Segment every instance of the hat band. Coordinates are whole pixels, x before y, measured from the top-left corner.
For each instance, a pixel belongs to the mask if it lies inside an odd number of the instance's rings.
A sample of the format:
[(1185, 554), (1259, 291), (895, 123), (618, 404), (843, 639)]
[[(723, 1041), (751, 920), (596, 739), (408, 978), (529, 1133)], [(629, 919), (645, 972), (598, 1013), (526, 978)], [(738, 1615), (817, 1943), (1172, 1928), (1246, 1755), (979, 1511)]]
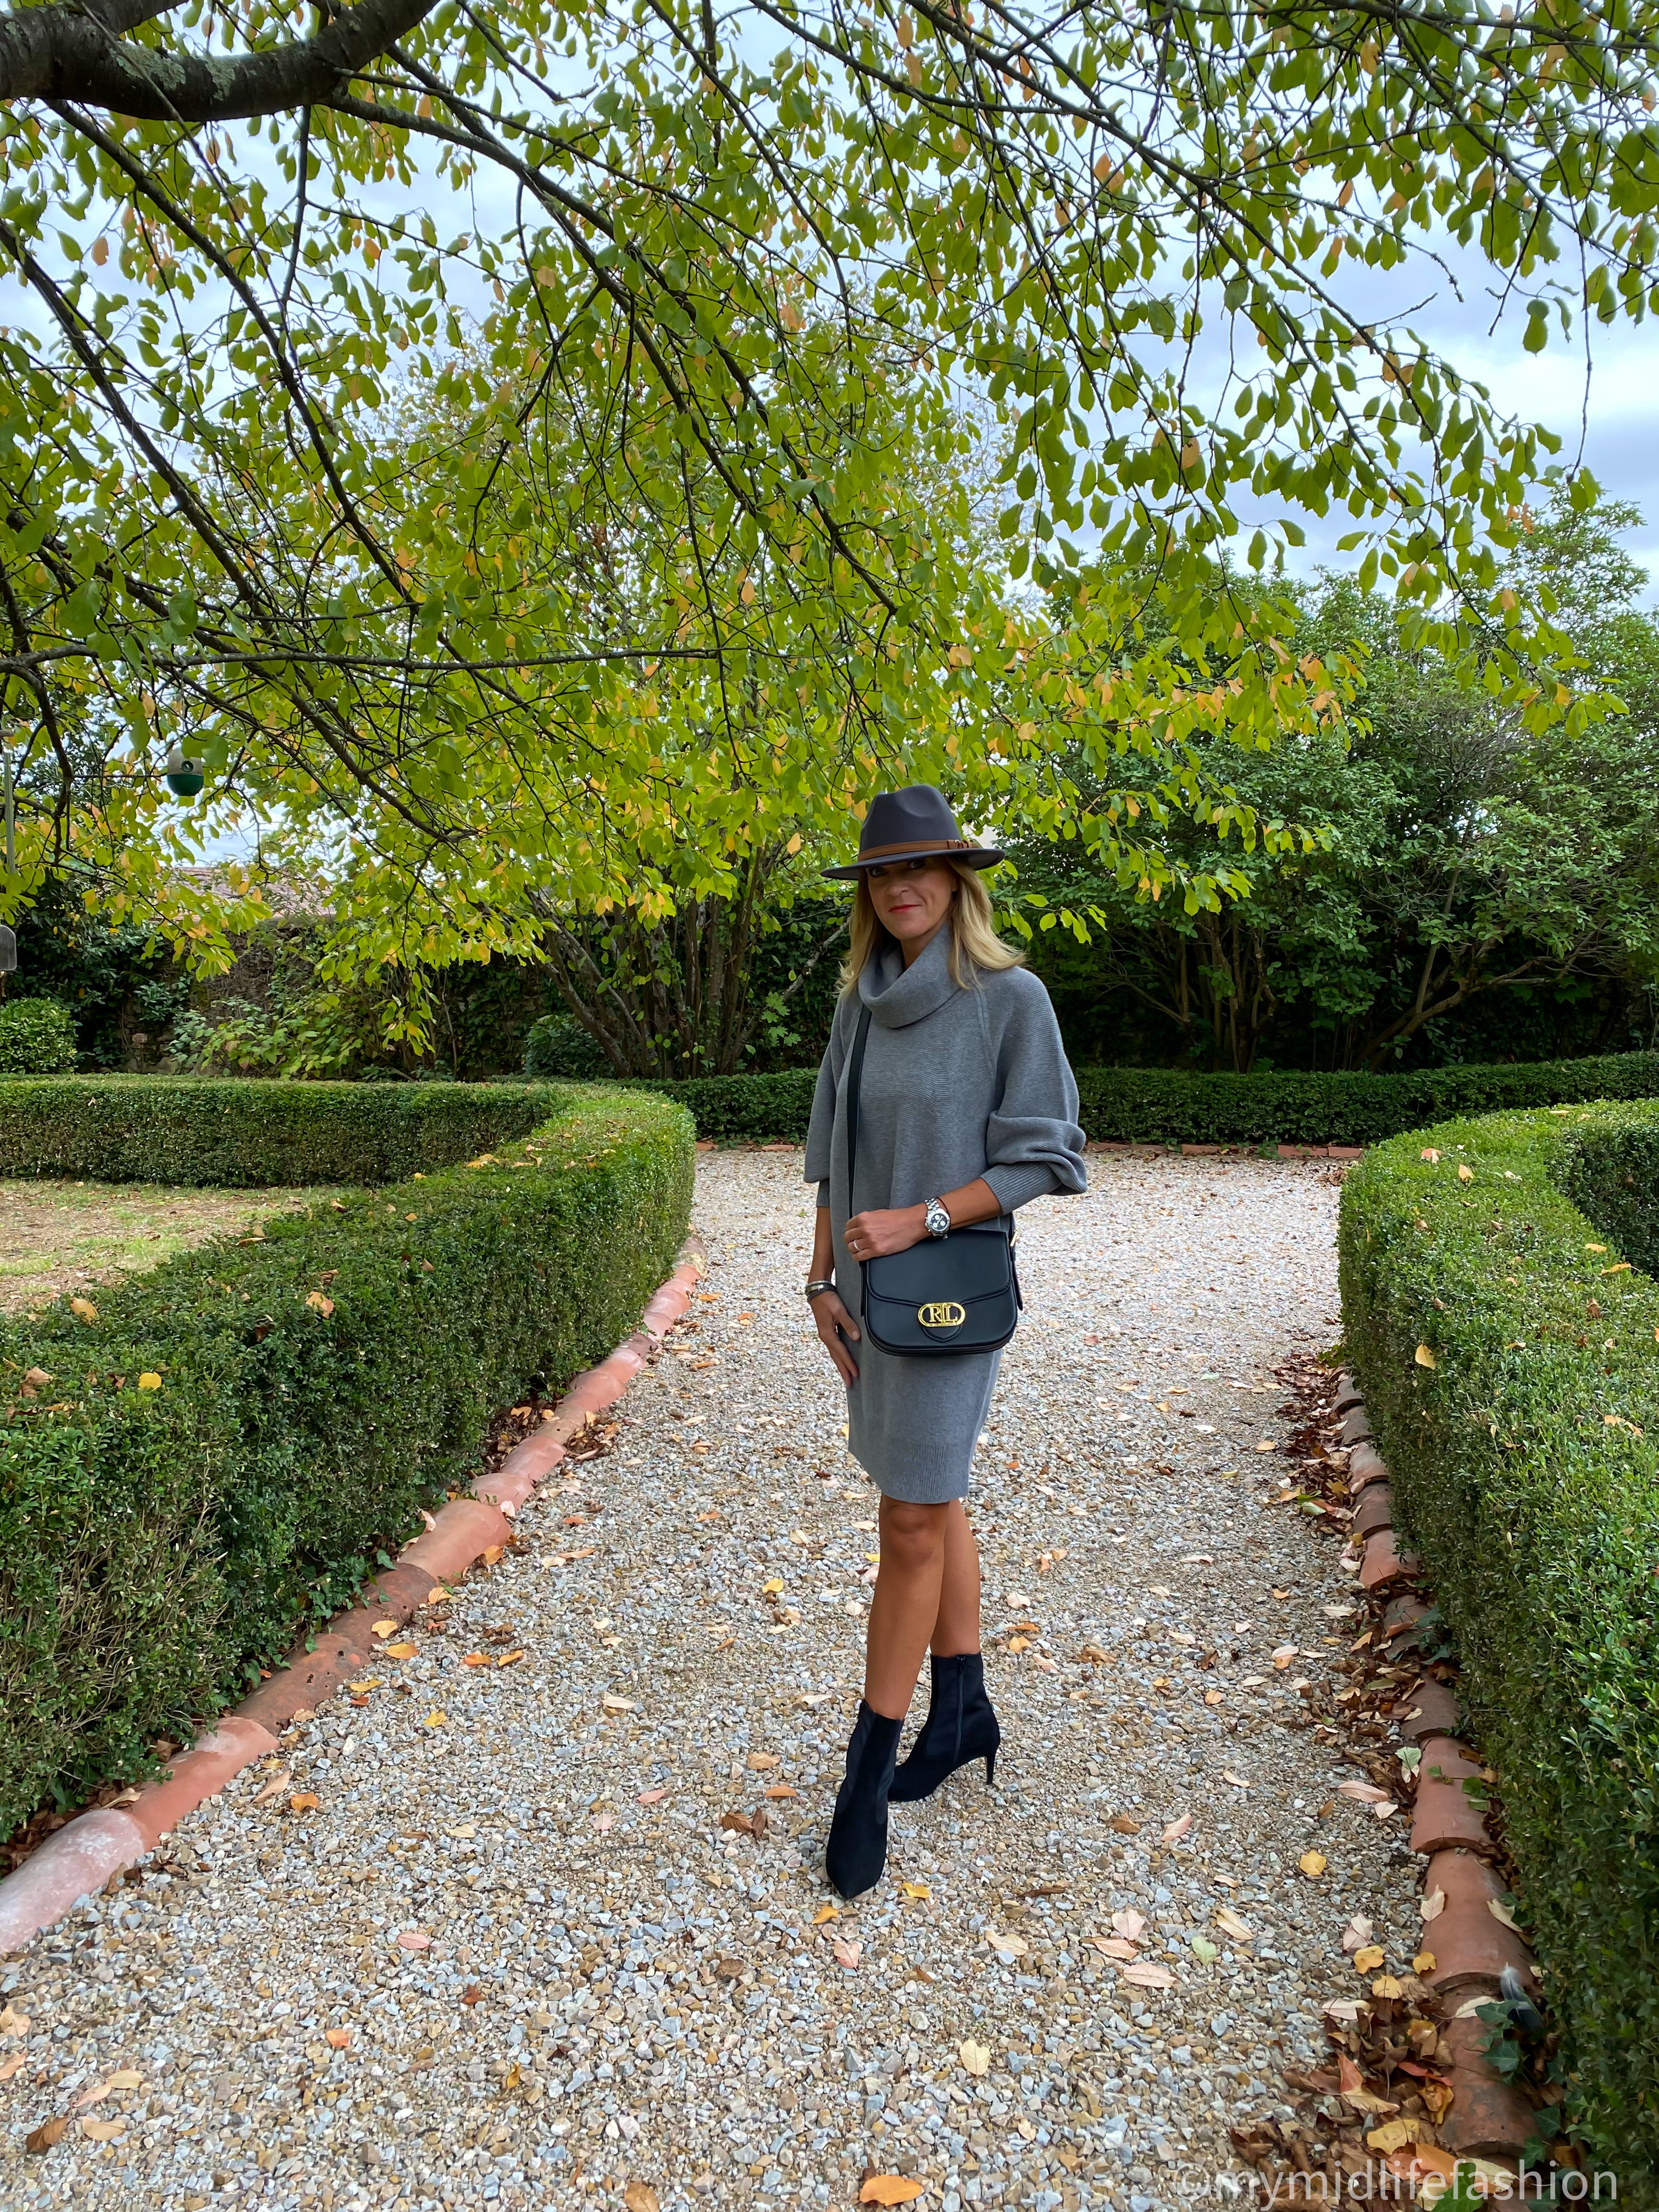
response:
[(951, 839), (925, 838), (877, 846), (860, 846), (857, 861), (861, 865), (867, 860), (908, 854), (921, 854), (954, 850), (980, 850), (973, 841), (959, 837)]

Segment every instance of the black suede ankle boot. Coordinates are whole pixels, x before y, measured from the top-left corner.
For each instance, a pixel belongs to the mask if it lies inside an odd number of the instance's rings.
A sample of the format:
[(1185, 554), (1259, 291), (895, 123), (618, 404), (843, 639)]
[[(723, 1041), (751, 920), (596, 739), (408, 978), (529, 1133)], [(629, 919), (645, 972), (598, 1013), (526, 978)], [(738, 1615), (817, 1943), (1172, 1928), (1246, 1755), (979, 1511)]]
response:
[(826, 1850), (826, 1872), (830, 1883), (848, 1900), (868, 1890), (878, 1880), (884, 1866), (888, 1834), (887, 1808), (902, 1722), (876, 1713), (862, 1700), (848, 1747), (845, 1778), (838, 1791)]
[(932, 1658), (932, 1693), (929, 1712), (908, 1757), (894, 1774), (889, 1794), (891, 1802), (910, 1802), (929, 1796), (951, 1773), (975, 1759), (984, 1758), (988, 1786), (993, 1782), (995, 1757), (1000, 1743), (1000, 1726), (985, 1686), (981, 1652)]

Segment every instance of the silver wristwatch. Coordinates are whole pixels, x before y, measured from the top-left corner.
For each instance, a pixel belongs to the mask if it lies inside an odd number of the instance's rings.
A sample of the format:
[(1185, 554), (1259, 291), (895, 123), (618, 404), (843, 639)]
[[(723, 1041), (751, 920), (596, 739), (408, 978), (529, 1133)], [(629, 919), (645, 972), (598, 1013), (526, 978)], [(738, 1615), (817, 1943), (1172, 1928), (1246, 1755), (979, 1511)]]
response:
[(950, 1233), (951, 1227), (951, 1216), (939, 1198), (934, 1197), (927, 1200), (925, 1211), (926, 1227), (929, 1236), (935, 1238), (944, 1237)]

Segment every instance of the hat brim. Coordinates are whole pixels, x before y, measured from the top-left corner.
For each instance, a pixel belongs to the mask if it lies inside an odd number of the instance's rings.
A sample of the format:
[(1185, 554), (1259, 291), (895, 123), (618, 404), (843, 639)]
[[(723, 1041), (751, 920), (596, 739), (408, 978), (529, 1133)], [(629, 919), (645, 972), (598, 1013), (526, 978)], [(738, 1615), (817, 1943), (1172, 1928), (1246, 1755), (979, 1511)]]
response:
[(1004, 861), (1007, 856), (998, 848), (939, 844), (920, 844), (913, 850), (899, 854), (884, 854), (848, 865), (824, 868), (820, 872), (823, 878), (854, 882), (872, 868), (887, 866), (908, 860), (941, 856), (976, 869), (987, 869)]

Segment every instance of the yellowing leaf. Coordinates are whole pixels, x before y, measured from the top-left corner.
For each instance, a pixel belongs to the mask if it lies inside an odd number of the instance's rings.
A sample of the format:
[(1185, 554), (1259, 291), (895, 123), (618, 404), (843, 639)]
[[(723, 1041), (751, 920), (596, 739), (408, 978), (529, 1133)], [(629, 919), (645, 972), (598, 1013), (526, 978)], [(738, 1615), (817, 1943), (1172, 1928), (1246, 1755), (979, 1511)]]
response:
[(813, 1924), (821, 1926), (839, 1917), (839, 1908), (825, 1904), (817, 1908), (813, 1914)]
[(768, 1579), (762, 1586), (762, 1595), (773, 1595), (781, 1593), (786, 1586), (784, 1578), (775, 1576)]
[(395, 1659), (409, 1659), (417, 1655), (418, 1646), (413, 1642), (406, 1640), (394, 1644), (388, 1644), (384, 1646), (385, 1656)]
[(399, 1625), (395, 1620), (385, 1619), (371, 1624), (371, 1633), (382, 1639), (397, 1633)]
[(428, 1728), (437, 1728), (447, 1724), (447, 1712), (441, 1709), (433, 1709), (425, 1717), (423, 1724)]
[(497, 1668), (503, 1668), (515, 1664), (525, 1657), (526, 1652), (522, 1647), (515, 1649), (500, 1656), (495, 1662)]
[(291, 1794), (289, 1801), (290, 1811), (297, 1814), (319, 1808), (320, 1801), (313, 1792)]
[(1414, 1955), (1412, 1962), (1413, 1973), (1421, 1976), (1434, 1972), (1437, 1964), (1437, 1954), (1425, 1949)]
[(1353, 1954), (1353, 1965), (1359, 1972), (1369, 1972), (1382, 1966), (1386, 1955), (1382, 1947), (1370, 1943), (1361, 1948)]
[(875, 2175), (866, 2179), (860, 2189), (859, 2199), (860, 2203), (891, 2207), (913, 2202), (924, 2193), (925, 2184), (917, 2179), (894, 2175)]
[(659, 2212), (659, 2198), (655, 2188), (646, 2183), (635, 2180), (628, 2182), (623, 2191), (624, 2212)]
[(493, 1663), (489, 1655), (479, 1651), (464, 1655), (461, 1663), (468, 1668), (488, 1668)]
[(98, 1310), (93, 1302), (82, 1297), (76, 1297), (70, 1301), (70, 1310), (72, 1315), (85, 1323), (91, 1323), (98, 1320)]
[(1460, 1164), (1456, 1171), (1458, 1180), (1464, 1182), (1473, 1182), (1474, 1171), (1466, 1164)]
[(1301, 1856), (1297, 1863), (1300, 1869), (1309, 1879), (1318, 1879), (1326, 1870), (1328, 1862), (1323, 1855), (1316, 1850), (1310, 1850)]
[(137, 1380), (137, 1388), (142, 1391), (158, 1391), (162, 1386), (162, 1376), (155, 1371), (142, 1372)]
[(927, 1885), (907, 1881), (901, 1885), (902, 1894), (913, 1899), (927, 1901), (931, 1899), (931, 1889)]
[(305, 1305), (325, 1317), (331, 1316), (335, 1310), (334, 1302), (319, 1291), (313, 1291), (307, 1295)]
[(1428, 1369), (1434, 1369), (1437, 1364), (1436, 1355), (1428, 1345), (1419, 1342), (1414, 1353), (1415, 1364)]

